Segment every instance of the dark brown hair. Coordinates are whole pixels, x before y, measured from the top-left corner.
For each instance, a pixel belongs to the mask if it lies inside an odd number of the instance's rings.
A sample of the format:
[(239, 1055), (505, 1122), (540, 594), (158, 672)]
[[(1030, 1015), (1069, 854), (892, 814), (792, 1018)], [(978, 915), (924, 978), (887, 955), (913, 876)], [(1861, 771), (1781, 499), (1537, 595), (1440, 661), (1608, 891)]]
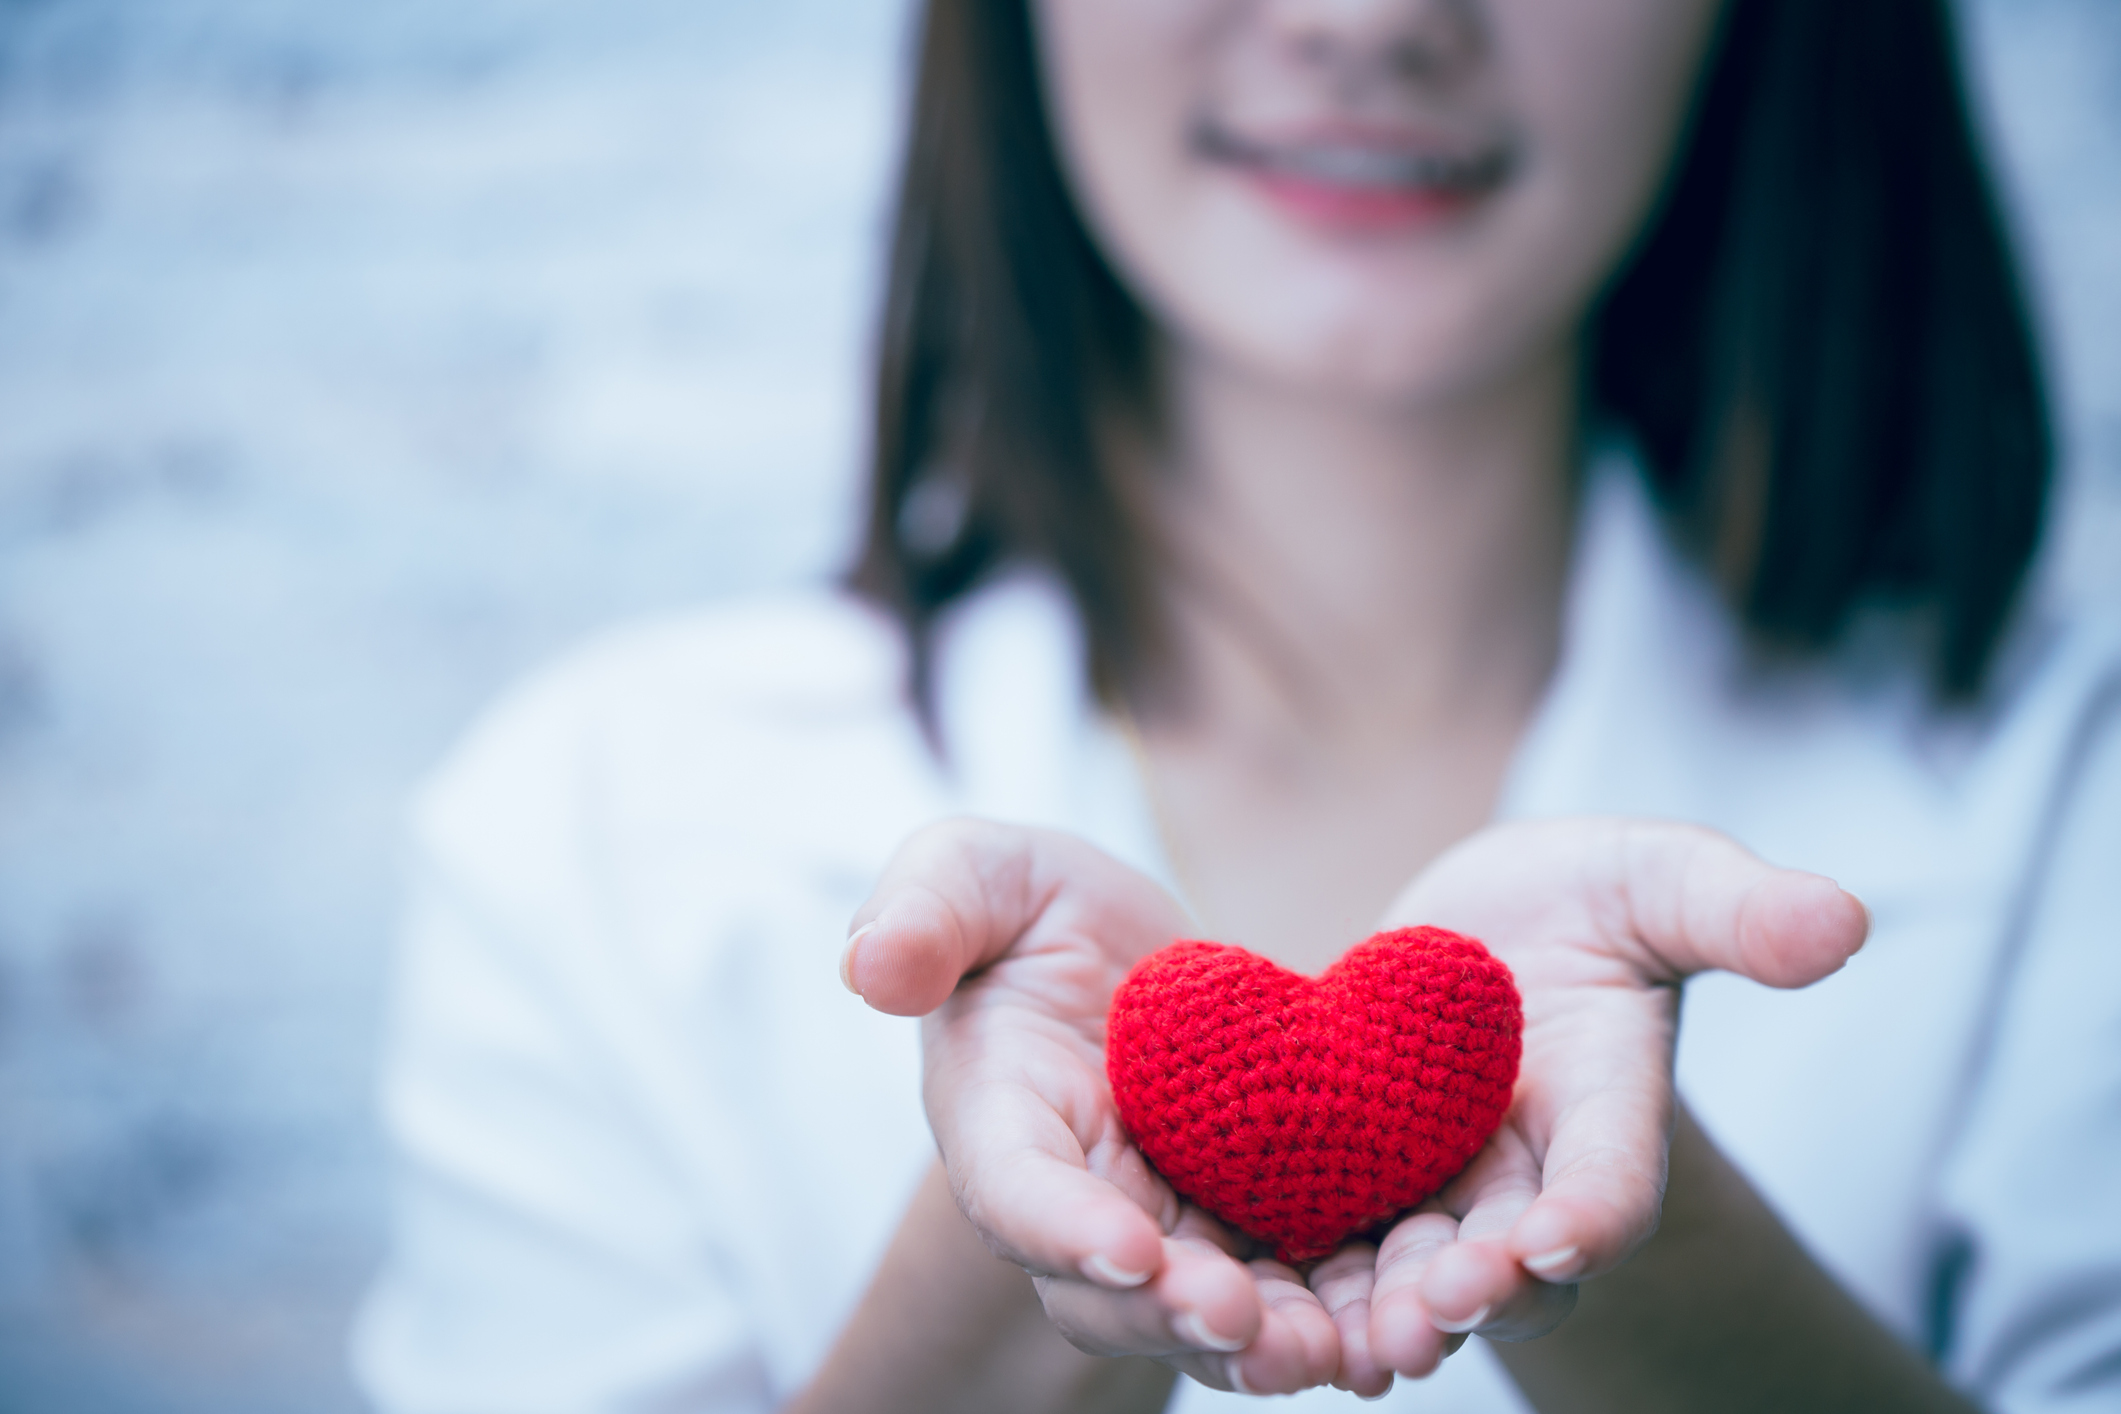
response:
[[(1635, 436), (1650, 483), (1682, 539), (1709, 562), (1748, 629), (1764, 642), (1810, 651), (1830, 645), (1857, 606), (1883, 602), (1909, 607), (1930, 624), (1933, 682), (1948, 697), (1977, 692), (2038, 541), (2053, 455), (2043, 383), (2019, 279), (1971, 125), (1945, 0), (1731, 0), (1697, 97), (1691, 133), (1659, 207), (1598, 309), (1587, 368), (1592, 406)], [(913, 649), (913, 690), (926, 715), (935, 618), (996, 566), (1032, 561), (1056, 570), (1080, 607), (1096, 691), (1111, 702), (1153, 672), (1160, 634), (1137, 460), (1113, 454), (1122, 431), (1154, 433), (1152, 331), (1079, 218), (1052, 146), (1025, 0), (929, 0), (920, 35), (911, 127), (897, 203), (876, 372), (873, 458), (865, 538), (848, 583), (900, 619)]]

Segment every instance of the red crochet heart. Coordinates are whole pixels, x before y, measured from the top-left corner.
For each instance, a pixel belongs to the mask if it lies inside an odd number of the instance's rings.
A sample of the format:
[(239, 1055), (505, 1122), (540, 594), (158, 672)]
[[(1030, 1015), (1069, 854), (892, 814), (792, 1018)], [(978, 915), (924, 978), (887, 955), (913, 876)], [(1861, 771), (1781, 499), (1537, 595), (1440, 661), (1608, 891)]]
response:
[(1307, 1261), (1329, 1254), (1347, 1237), (1417, 1205), (1447, 1183), (1483, 1145), (1508, 1109), (1521, 1051), (1522, 1009), (1510, 971), (1477, 941), (1425, 926), (1378, 934), (1352, 949), (1314, 980), (1237, 947), (1182, 940), (1140, 961), (1114, 995), (1108, 1026), (1107, 1070), (1120, 1117), (1146, 1157), (1178, 1192), (1243, 1232), (1274, 1245), (1281, 1261)]

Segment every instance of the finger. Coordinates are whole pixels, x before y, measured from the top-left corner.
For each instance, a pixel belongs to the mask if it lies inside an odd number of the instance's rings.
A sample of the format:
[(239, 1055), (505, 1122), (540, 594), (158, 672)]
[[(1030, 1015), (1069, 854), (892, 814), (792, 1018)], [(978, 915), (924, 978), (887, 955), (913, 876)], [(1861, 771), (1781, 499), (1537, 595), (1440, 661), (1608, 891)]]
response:
[(1309, 1284), (1337, 1329), (1340, 1346), (1340, 1365), (1331, 1383), (1367, 1399), (1379, 1398), (1392, 1387), (1393, 1370), (1378, 1361), (1371, 1351), (1369, 1337), (1371, 1295), (1374, 1285), (1377, 1250), (1372, 1244), (1359, 1242), (1350, 1244), (1323, 1261), (1310, 1273)]
[(1557, 1118), (1547, 1146), (1540, 1192), (1509, 1225), (1506, 1244), (1511, 1256), (1536, 1277), (1549, 1283), (1568, 1283), (1609, 1272), (1653, 1235), (1662, 1209), (1670, 1115), (1668, 1097), (1657, 1087), (1615, 1087), (1584, 1096)]
[(1495, 1340), (1523, 1341), (1548, 1333), (1574, 1309), (1576, 1286), (1542, 1280), (1520, 1265), (1507, 1239), (1542, 1194), (1542, 1169), (1519, 1132), (1507, 1126), (1439, 1197), (1439, 1204), (1461, 1213), (1455, 1243), (1437, 1252), (1420, 1275), (1420, 1293), (1436, 1327), (1447, 1333), (1476, 1333)]
[(1035, 845), (1030, 832), (975, 820), (952, 820), (924, 828), (901, 844), (869, 899), (856, 912), (841, 967), (843, 982), (873, 1007), (895, 1015), (923, 1015), (942, 1004), (962, 976), (1000, 955), (1028, 927), (1045, 901), (1034, 893), (1032, 864)]
[(1219, 1381), (1227, 1358), (1256, 1341), (1268, 1317), (1255, 1277), (1246, 1267), (1209, 1242), (1192, 1236), (1166, 1239), (1156, 1279), (1133, 1290), (1115, 1291), (1075, 1277), (1043, 1277), (1037, 1283), (1049, 1317), (1069, 1340), (1088, 1353), (1101, 1355), (1202, 1356), (1197, 1367)]
[(1638, 950), (1637, 966), (1653, 980), (1676, 981), (1703, 970), (1725, 969), (1780, 988), (1805, 985), (1837, 970), (1862, 945), (1870, 920), (1861, 903), (1821, 876), (1771, 866), (1716, 831), (1692, 825), (1623, 819), (1580, 819), (1512, 823), (1481, 831), (1439, 857), (1389, 906), (1388, 920), (1448, 927), (1482, 938), (1507, 959), (1519, 935), (1559, 916), (1578, 914), (1593, 931)]
[(919, 831), (899, 848), (869, 899), (857, 910), (841, 968), (843, 982), (874, 1008), (894, 1015), (924, 1015), (942, 1004), (963, 977), (1002, 957), (1039, 922), (1058, 911), (1058, 925), (1109, 950), (1118, 966), (1165, 944), (1184, 931), (1184, 912), (1150, 880), (1080, 840), (1066, 835), (969, 819), (942, 822)]
[(1049, 1317), (1077, 1348), (1099, 1355), (1142, 1354), (1158, 1358), (1211, 1387), (1256, 1394), (1291, 1393), (1329, 1381), (1339, 1363), (1339, 1341), (1331, 1319), (1295, 1272), (1272, 1261), (1240, 1265), (1217, 1242), (1224, 1234), (1212, 1223), (1168, 1240), (1161, 1272), (1154, 1282), (1134, 1291), (1115, 1292), (1069, 1277), (1042, 1277), (1037, 1284)]
[(1420, 1276), (1420, 1293), (1438, 1330), (1448, 1334), (1478, 1334), (1492, 1340), (1519, 1341), (1535, 1339), (1553, 1330), (1575, 1308), (1577, 1286), (1551, 1284), (1528, 1275), (1501, 1242), (1462, 1240), (1437, 1251)]
[(1246, 1349), (1230, 1358), (1226, 1370), (1233, 1388), (1255, 1394), (1290, 1394), (1329, 1382), (1340, 1367), (1341, 1349), (1335, 1322), (1297, 1272), (1275, 1261), (1257, 1261), (1248, 1264), (1265, 1311), (1260, 1331)]
[(1456, 1240), (1458, 1223), (1451, 1215), (1431, 1205), (1393, 1226), (1379, 1249), (1372, 1289), (1368, 1346), (1373, 1358), (1400, 1375), (1420, 1379), (1432, 1374), (1449, 1352), (1449, 1336), (1436, 1328), (1421, 1291), (1421, 1277), (1434, 1257)]
[(1626, 932), (1650, 948), (1675, 978), (1711, 969), (1727, 970), (1775, 987), (1802, 987), (1836, 971), (1860, 948), (1869, 930), (1869, 915), (1860, 901), (1823, 876), (1770, 866), (1726, 836), (1701, 827), (1660, 822), (1613, 822), (1607, 834), (1605, 855), (1590, 862), (1617, 888), (1626, 916)]
[(954, 1195), (968, 1219), (993, 1251), (1036, 1275), (1080, 1276), (1113, 1290), (1140, 1287), (1159, 1272), (1166, 1246), (1161, 1221), (1127, 1193), (1085, 1168), (1075, 1137), (1058, 1115), (1029, 1096), (1013, 1101), (1012, 1087), (996, 1086), (967, 1105), (955, 1126), (966, 1138), (947, 1147), (945, 1158)]
[(1085, 1151), (1086, 1167), (1093, 1176), (1111, 1185), (1156, 1221), (1160, 1229), (1168, 1234), (1175, 1229), (1181, 1213), (1181, 1200), (1127, 1138), (1123, 1129), (1115, 1122), (1101, 1138)]
[(1202, 1242), (1242, 1263), (1248, 1254), (1246, 1241), (1218, 1219), (1195, 1205), (1183, 1204), (1170, 1234), (1173, 1239)]

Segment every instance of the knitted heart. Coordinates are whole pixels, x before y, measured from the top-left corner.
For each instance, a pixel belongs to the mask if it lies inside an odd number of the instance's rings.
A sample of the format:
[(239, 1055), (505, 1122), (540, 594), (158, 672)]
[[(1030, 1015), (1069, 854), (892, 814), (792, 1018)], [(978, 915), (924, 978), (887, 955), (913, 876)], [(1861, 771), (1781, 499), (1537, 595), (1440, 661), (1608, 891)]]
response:
[(1180, 1194), (1294, 1262), (1322, 1258), (1346, 1239), (1418, 1204), (1446, 1184), (1484, 1144), (1509, 1106), (1521, 1052), (1522, 1007), (1509, 970), (1478, 942), (1434, 927), (1380, 933), (1353, 948), (1314, 980), (1237, 947), (1182, 940), (1140, 961), (1114, 995), (1108, 1025), (1107, 1070), (1119, 1114), (1144, 1155)]

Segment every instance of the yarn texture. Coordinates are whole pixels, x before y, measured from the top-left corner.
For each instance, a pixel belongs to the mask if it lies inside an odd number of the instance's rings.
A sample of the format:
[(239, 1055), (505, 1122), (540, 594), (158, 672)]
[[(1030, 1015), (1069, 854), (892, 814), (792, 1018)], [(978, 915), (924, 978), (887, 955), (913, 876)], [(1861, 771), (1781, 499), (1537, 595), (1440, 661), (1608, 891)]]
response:
[(1201, 941), (1180, 941), (1140, 961), (1113, 996), (1108, 1025), (1107, 1071), (1119, 1115), (1146, 1158), (1179, 1193), (1244, 1233), (1273, 1245), (1280, 1260), (1294, 1263), (1324, 1257), (1347, 1239), (1413, 1207), (1439, 1190), (1479, 1151), (1508, 1110), (1521, 1054), (1522, 1006), (1509, 969), (1476, 941), (1435, 927), (1382, 932), (1353, 948), (1314, 979), (1242, 949)]

